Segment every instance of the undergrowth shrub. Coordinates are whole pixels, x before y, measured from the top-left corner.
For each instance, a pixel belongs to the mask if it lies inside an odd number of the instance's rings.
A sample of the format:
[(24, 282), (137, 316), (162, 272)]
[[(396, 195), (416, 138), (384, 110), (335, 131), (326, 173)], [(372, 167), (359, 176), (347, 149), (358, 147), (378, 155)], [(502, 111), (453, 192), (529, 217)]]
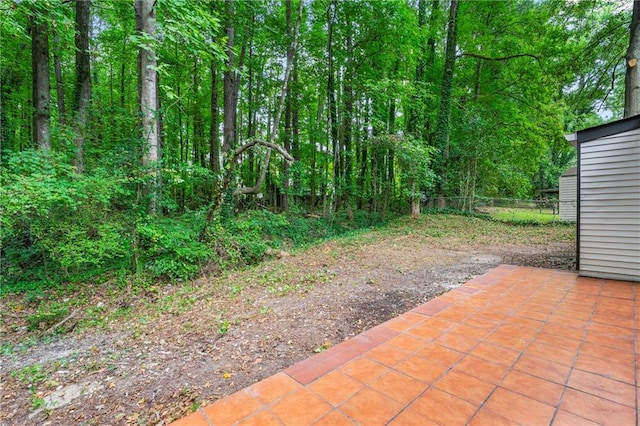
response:
[(0, 294), (10, 291), (38, 295), (33, 301), (41, 300), (41, 291), (60, 287), (66, 283), (83, 282), (89, 283), (115, 276), (122, 282), (135, 273), (136, 278), (187, 280), (198, 274), (205, 265), (220, 270), (254, 264), (264, 259), (270, 249), (288, 249), (383, 223), (383, 217), (358, 211), (350, 218), (343, 212), (329, 218), (304, 216), (302, 212), (293, 210), (286, 214), (278, 214), (265, 210), (252, 210), (231, 216), (223, 216), (209, 228), (205, 238), (201, 238), (205, 210), (176, 214), (177, 208), (165, 210), (174, 216), (151, 216), (145, 213), (144, 202), (139, 199), (138, 186), (145, 184), (133, 169), (131, 176), (110, 174), (100, 169), (93, 169), (91, 173), (78, 174), (63, 154), (28, 150), (4, 156), (0, 173)]
[(140, 221), (136, 227), (137, 238), (136, 249), (136, 272), (148, 272), (152, 277), (187, 280), (197, 274), (203, 264), (211, 258), (212, 252), (210, 247), (198, 240), (198, 230), (193, 221), (186, 215), (181, 218), (154, 218), (153, 221), (149, 218)]
[(70, 274), (89, 269), (103, 267), (127, 256), (127, 240), (122, 220), (112, 212), (111, 201), (115, 198), (126, 196), (130, 193), (122, 181), (98, 170), (91, 175), (77, 174), (62, 155), (33, 150), (29, 150), (9, 156), (0, 172), (0, 237), (1, 251), (0, 270), (5, 284), (27, 280), (46, 280), (53, 282)]

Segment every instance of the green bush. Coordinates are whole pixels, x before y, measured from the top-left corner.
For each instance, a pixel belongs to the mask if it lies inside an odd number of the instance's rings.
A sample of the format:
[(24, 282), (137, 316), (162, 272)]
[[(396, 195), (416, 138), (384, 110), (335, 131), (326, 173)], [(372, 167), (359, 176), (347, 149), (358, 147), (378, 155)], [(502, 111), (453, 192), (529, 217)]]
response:
[(185, 220), (184, 216), (182, 221), (175, 218), (157, 218), (153, 221), (149, 218), (142, 220), (137, 224), (136, 230), (137, 234), (136, 254), (138, 269), (143, 269), (154, 277), (174, 279), (188, 279), (197, 274), (201, 267), (212, 255), (211, 248), (198, 240), (198, 230), (193, 221)]
[(91, 175), (77, 174), (61, 155), (31, 150), (8, 156), (0, 172), (0, 241), (2, 252), (0, 267), (4, 282), (10, 284), (27, 280), (37, 280), (45, 277), (49, 281), (55, 281), (55, 276), (66, 276), (86, 269), (103, 267), (127, 256), (128, 246), (124, 221), (112, 212), (112, 200), (129, 194), (125, 181), (105, 175), (99, 170)]

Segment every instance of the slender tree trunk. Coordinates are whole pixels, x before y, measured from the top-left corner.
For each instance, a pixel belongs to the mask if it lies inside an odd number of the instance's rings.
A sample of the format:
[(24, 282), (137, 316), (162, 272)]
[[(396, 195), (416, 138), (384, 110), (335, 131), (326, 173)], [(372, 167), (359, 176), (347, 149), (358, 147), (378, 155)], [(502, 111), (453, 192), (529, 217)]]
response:
[(209, 145), (209, 165), (211, 170), (217, 175), (220, 171), (220, 153), (219, 130), (219, 112), (218, 89), (218, 72), (215, 60), (212, 60), (210, 65), (211, 73), (211, 105), (210, 109), (211, 115), (210, 136)]
[(640, 114), (640, 73), (639, 69), (640, 65), (637, 61), (640, 61), (640, 0), (634, 0), (630, 33), (630, 39), (629, 46), (626, 57), (625, 94), (625, 99), (624, 116), (627, 117)]
[(124, 111), (126, 104), (125, 90), (126, 76), (126, 52), (127, 42), (125, 38), (122, 45), (121, 57), (120, 78), (120, 108)]
[(226, 46), (227, 60), (225, 65), (223, 86), (224, 96), (223, 131), (223, 143), (222, 150), (225, 154), (233, 148), (235, 141), (237, 109), (237, 97), (235, 91), (236, 86), (235, 81), (236, 77), (235, 64), (234, 42), (235, 34), (234, 22), (235, 10), (235, 0), (226, 0), (226, 28), (227, 42)]
[[(431, 4), (431, 10), (428, 25), (430, 29), (430, 34), (427, 43), (425, 67), (427, 69), (434, 67), (436, 52), (436, 41), (435, 39), (436, 35), (435, 30), (438, 20), (440, 8), (440, 0), (433, 0)], [(433, 143), (432, 124), (429, 118), (425, 115), (422, 119), (421, 128), (421, 133), (422, 139), (426, 140), (431, 144)], [(434, 82), (433, 76), (427, 78), (425, 74), (425, 80), (428, 82)]]
[(445, 57), (445, 64), (441, 87), (440, 106), (436, 131), (436, 145), (442, 152), (440, 171), (440, 189), (438, 197), (438, 204), (440, 208), (444, 208), (446, 202), (449, 153), (449, 146), (450, 130), (449, 125), (451, 110), (451, 96), (456, 55), (456, 38), (457, 28), (458, 0), (452, 0), (449, 13)]
[[(418, 128), (419, 116), (423, 116), (419, 112), (423, 108), (420, 104), (420, 94), (423, 90), (422, 84), (424, 81), (426, 57), (426, 50), (424, 46), (421, 46), (421, 54), (418, 55), (415, 73), (414, 87), (415, 93), (411, 96), (411, 100), (407, 109), (407, 123), (406, 127), (409, 134), (416, 134)], [(426, 4), (427, 0), (418, 0), (418, 29), (423, 30), (426, 26)]]
[(34, 12), (30, 18), (30, 25), (32, 41), (31, 45), (32, 49), (32, 71), (33, 83), (32, 88), (33, 110), (33, 138), (35, 146), (42, 150), (50, 150), (50, 89), (48, 24), (45, 17), (39, 16)]
[[(248, 94), (247, 129), (247, 140), (250, 140), (256, 136), (256, 118), (254, 92), (254, 69), (253, 40), (250, 40), (248, 49), (249, 53), (248, 76), (247, 87)], [(247, 168), (246, 178), (249, 182), (255, 180), (254, 153), (252, 149), (248, 153), (248, 157), (246, 162)], [(255, 24), (255, 17), (252, 17), (252, 24)]]
[[(310, 190), (311, 194), (310, 205), (311, 210), (315, 209), (317, 202), (317, 181), (318, 171), (317, 148), (314, 144), (312, 147), (312, 154), (310, 176)], [(322, 127), (323, 119), (322, 121), (323, 107), (323, 96), (319, 93), (317, 93), (317, 100), (318, 98), (315, 123), (314, 129), (316, 134), (320, 134), (322, 131)]]
[[(291, 153), (292, 141), (292, 91), (291, 87), (287, 92), (285, 103), (284, 132), (284, 149)], [(281, 206), (282, 211), (287, 211), (289, 207), (289, 164), (285, 159), (283, 162), (283, 181), (281, 199)], [(292, 13), (291, 0), (285, 0), (285, 5), (286, 27), (288, 45), (287, 50), (287, 57), (293, 57), (291, 50), (293, 46), (291, 42), (293, 28), (292, 21)]]
[(76, 75), (76, 79), (74, 89), (74, 104), (75, 122), (74, 143), (76, 150), (75, 164), (77, 173), (82, 173), (84, 169), (84, 149), (85, 135), (88, 118), (88, 114), (92, 91), (91, 82), (91, 60), (89, 48), (89, 33), (91, 14), (90, 15), (91, 0), (76, 0), (75, 35), (75, 43), (76, 53), (75, 57)]
[[(146, 45), (139, 49), (138, 59), (139, 93), (139, 107), (141, 118), (142, 139), (144, 142), (142, 164), (150, 169), (151, 181), (148, 189), (149, 197), (149, 213), (154, 214), (158, 213), (159, 187), (159, 168), (160, 152), (159, 135), (157, 83), (157, 61), (156, 54), (152, 46)], [(138, 32), (154, 39), (156, 35), (155, 0), (135, 0), (136, 23)]]
[(53, 32), (54, 40), (53, 44), (54, 48), (53, 55), (56, 84), (57, 104), (59, 116), (59, 122), (61, 126), (64, 126), (66, 121), (66, 111), (64, 97), (64, 86), (61, 63), (60, 56), (60, 37), (54, 26)]
[[(342, 166), (340, 160), (340, 146), (338, 138), (337, 106), (335, 90), (335, 82), (333, 50), (333, 31), (336, 18), (336, 11), (337, 5), (335, 0), (332, 0), (327, 10), (328, 28), (327, 58), (328, 62), (328, 77), (327, 84), (328, 116), (333, 157), (333, 168), (334, 174), (333, 178), (334, 184), (334, 191), (338, 192), (341, 187), (341, 170)], [(335, 208), (338, 209), (338, 201), (341, 194), (334, 194), (336, 202)]]
[(198, 96), (200, 92), (200, 87), (198, 63), (198, 59), (197, 56), (194, 60), (192, 78), (193, 76), (193, 101), (193, 134), (194, 138), (193, 149), (193, 160), (194, 164), (198, 164), (203, 167), (207, 167), (204, 161), (204, 126), (200, 109), (200, 102), (198, 102)]

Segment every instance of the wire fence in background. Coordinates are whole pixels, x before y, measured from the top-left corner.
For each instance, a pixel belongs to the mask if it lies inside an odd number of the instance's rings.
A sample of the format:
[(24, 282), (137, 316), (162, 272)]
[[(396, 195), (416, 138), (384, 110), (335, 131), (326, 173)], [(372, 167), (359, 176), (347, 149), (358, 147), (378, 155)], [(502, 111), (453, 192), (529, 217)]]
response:
[[(564, 221), (575, 222), (575, 215), (576, 201), (560, 201), (556, 198), (525, 199), (477, 197), (448, 197), (443, 200), (429, 199), (426, 203), (426, 208), (442, 208), (488, 214), (498, 219), (549, 222)], [(563, 214), (561, 219), (561, 210)]]

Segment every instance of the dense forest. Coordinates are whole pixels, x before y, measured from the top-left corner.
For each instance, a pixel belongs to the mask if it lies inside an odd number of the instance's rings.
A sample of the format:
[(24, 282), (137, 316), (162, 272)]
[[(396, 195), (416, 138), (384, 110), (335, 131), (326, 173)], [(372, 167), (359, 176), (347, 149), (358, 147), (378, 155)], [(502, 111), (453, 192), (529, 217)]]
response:
[(419, 212), (421, 204), (447, 208), (447, 200), (466, 200), (458, 208), (469, 209), (474, 197), (533, 198), (539, 190), (557, 186), (558, 176), (575, 162), (575, 154), (563, 134), (633, 113), (625, 110), (625, 73), (637, 70), (629, 55), (638, 24), (631, 25), (634, 2), (531, 0), (505, 1), (413, 0), (130, 0), (0, 0), (1, 273), (6, 285), (109, 271), (186, 278), (213, 257), (218, 263), (261, 256), (270, 245), (260, 241), (265, 231), (288, 228), (293, 240), (308, 232), (310, 225), (295, 220), (326, 218), (339, 214), (351, 221), (366, 215)]

